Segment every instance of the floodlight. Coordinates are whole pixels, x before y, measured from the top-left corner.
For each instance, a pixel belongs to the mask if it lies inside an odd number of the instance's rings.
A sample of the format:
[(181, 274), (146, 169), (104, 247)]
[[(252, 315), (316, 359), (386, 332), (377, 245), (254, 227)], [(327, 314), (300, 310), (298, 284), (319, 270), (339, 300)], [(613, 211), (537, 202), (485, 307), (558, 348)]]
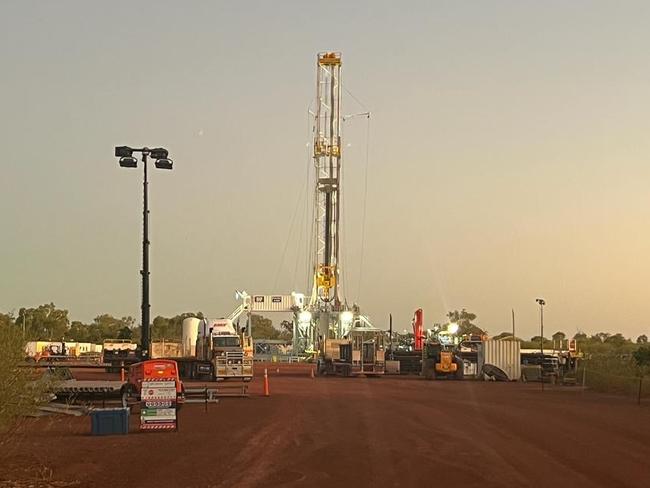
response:
[(167, 159), (168, 157), (168, 150), (167, 150), (163, 148), (155, 148), (150, 150), (150, 154), (153, 159)]
[(156, 168), (161, 169), (171, 170), (173, 166), (173, 161), (170, 159), (165, 158), (161, 158), (156, 160), (155, 163)]
[(130, 168), (136, 168), (137, 166), (137, 159), (131, 156), (120, 157), (119, 163), (121, 167)]
[(119, 147), (115, 147), (115, 156), (118, 157), (128, 157), (132, 156), (133, 150), (133, 149), (127, 146), (117, 146)]
[(353, 312), (349, 311), (344, 311), (340, 313), (340, 319), (342, 323), (350, 323), (352, 322), (354, 317)]

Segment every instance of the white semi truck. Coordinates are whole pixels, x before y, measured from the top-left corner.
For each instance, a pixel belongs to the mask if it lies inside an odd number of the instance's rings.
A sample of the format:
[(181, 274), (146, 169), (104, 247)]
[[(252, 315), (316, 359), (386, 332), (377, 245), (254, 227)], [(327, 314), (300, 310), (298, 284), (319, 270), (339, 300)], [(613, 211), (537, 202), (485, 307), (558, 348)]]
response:
[(232, 317), (219, 319), (204, 319), (188, 318), (184, 320), (183, 327), (184, 335), (183, 339), (184, 357), (174, 358), (178, 364), (181, 377), (193, 379), (208, 379), (214, 381), (220, 381), (230, 379), (247, 382), (251, 380), (253, 376), (252, 338), (244, 331), (237, 331)]

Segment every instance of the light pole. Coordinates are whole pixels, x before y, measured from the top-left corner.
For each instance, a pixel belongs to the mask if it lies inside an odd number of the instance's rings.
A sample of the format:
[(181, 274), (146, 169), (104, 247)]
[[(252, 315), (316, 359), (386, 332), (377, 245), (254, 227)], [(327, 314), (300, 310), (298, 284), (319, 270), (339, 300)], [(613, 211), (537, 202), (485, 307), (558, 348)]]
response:
[(541, 379), (542, 391), (544, 388), (544, 352), (543, 348), (544, 336), (543, 331), (544, 333), (543, 319), (544, 307), (546, 304), (545, 300), (541, 298), (537, 298), (535, 303), (538, 303), (540, 307), (540, 341), (541, 363)]
[(115, 156), (120, 158), (119, 163), (121, 167), (130, 168), (137, 168), (137, 159), (133, 157), (133, 153), (141, 153), (144, 171), (143, 188), (143, 230), (142, 253), (142, 268), (141, 272), (142, 280), (142, 292), (141, 315), (142, 332), (141, 341), (141, 356), (142, 360), (149, 359), (150, 353), (150, 336), (149, 332), (150, 322), (149, 277), (149, 248), (150, 242), (148, 236), (148, 219), (149, 215), (148, 202), (148, 179), (147, 164), (149, 155), (155, 160), (155, 167), (159, 169), (171, 170), (173, 166), (172, 160), (168, 158), (168, 151), (163, 148), (158, 148), (150, 149), (146, 147), (142, 148), (131, 148), (127, 146), (115, 147)]

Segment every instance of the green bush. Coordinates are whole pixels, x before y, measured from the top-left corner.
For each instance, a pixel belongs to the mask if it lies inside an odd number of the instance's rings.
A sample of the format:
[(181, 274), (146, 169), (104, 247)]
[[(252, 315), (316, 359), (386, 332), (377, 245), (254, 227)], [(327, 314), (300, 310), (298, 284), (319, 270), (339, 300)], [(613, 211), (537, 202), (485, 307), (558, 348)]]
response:
[(11, 427), (19, 416), (31, 412), (40, 404), (46, 400), (46, 393), (49, 387), (49, 383), (39, 378), (34, 369), (19, 366), (25, 360), (25, 344), (22, 337), (22, 331), (12, 324), (0, 324), (0, 393), (0, 432), (4, 432)]
[(622, 354), (624, 355), (593, 355), (590, 359), (583, 361), (577, 377), (580, 382), (585, 374), (585, 383), (588, 388), (597, 391), (628, 396), (637, 397), (639, 389), (639, 382), (643, 380), (642, 391), (642, 398), (650, 398), (650, 379), (642, 380), (643, 372), (632, 355)]

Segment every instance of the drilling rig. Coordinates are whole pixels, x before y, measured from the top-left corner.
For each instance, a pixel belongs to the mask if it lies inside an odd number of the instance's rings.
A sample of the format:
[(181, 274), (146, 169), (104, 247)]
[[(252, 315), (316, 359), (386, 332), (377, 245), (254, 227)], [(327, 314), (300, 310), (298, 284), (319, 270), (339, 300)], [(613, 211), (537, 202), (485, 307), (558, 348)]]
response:
[(341, 298), (339, 253), (340, 247), (342, 128), (341, 95), (341, 53), (326, 52), (317, 54), (316, 95), (313, 126), (313, 160), (315, 175), (313, 210), (314, 214), (312, 261), (312, 289), (309, 297), (294, 294), (296, 304), (294, 314), (294, 354), (311, 353), (318, 357), (318, 373), (365, 374), (382, 374), (384, 367), (384, 332), (372, 326), (367, 318), (361, 315), (356, 305), (349, 307), (346, 300)]

